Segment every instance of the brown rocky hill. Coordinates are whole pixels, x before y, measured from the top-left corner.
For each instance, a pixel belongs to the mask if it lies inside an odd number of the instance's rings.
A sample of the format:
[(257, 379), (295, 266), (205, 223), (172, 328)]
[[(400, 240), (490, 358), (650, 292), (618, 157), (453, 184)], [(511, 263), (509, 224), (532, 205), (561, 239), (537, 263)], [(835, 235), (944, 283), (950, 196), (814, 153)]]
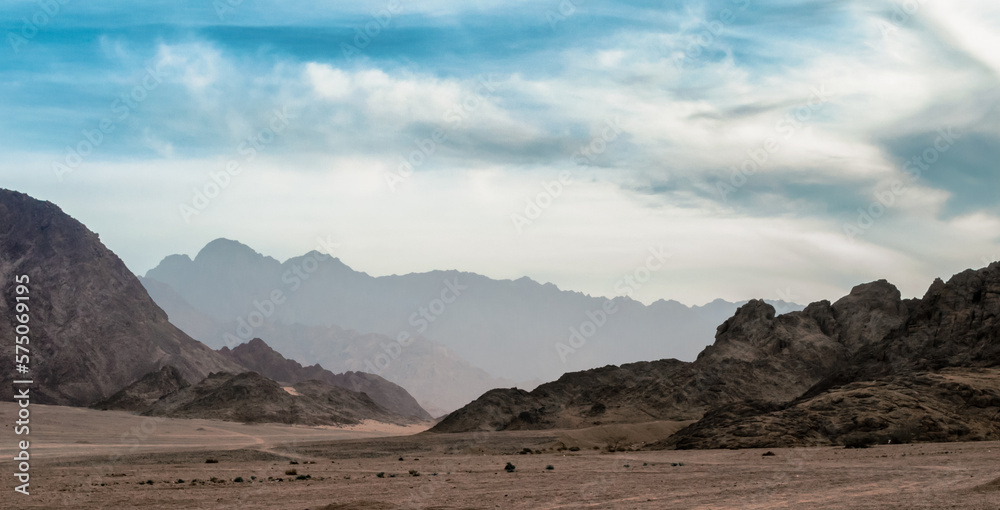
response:
[(356, 424), (366, 419), (389, 423), (409, 423), (415, 421), (389, 412), (374, 402), (365, 394), (331, 386), (319, 381), (306, 381), (293, 385), (293, 391), (288, 391), (274, 381), (255, 372), (245, 372), (240, 374), (214, 373), (197, 384), (183, 388), (159, 399), (140, 413), (145, 415), (181, 418), (203, 418), (252, 423), (278, 423), (312, 425), (333, 425)]
[(650, 445), (652, 449), (757, 448), (844, 445), (861, 446), (919, 441), (942, 442), (947, 441), (1000, 440), (1000, 370), (983, 368), (945, 368), (936, 372), (912, 372), (875, 380), (858, 381), (831, 388), (815, 396), (780, 405), (755, 402), (739, 402), (710, 411), (704, 418), (663, 441)]
[[(34, 380), (34, 402), (40, 403), (84, 406), (107, 397), (151, 372), (172, 364), (186, 380), (201, 380), (211, 372), (239, 370), (239, 366), (186, 335), (168, 322), (166, 314), (152, 301), (140, 283), (119, 258), (102, 244), (97, 235), (51, 203), (37, 200), (21, 193), (0, 189), (0, 288), (5, 300), (14, 295), (16, 275), (27, 275), (30, 279), (30, 372), (26, 375)], [(0, 360), (0, 398), (10, 398), (14, 372), (13, 356), (2, 356)], [(0, 327), (13, 332), (15, 320), (13, 307), (0, 307)]]
[[(882, 306), (901, 310), (889, 323), (900, 322), (888, 332), (861, 345), (822, 380), (797, 399), (775, 408), (758, 403), (738, 404), (718, 409), (659, 445), (663, 447), (694, 448), (882, 443), (909, 440), (928, 441), (1000, 439), (1000, 339), (1000, 262), (979, 270), (967, 270), (952, 277), (947, 283), (936, 279), (922, 299), (885, 299)], [(875, 302), (858, 302), (858, 307), (875, 306)]]
[(393, 413), (422, 420), (427, 420), (432, 418), (405, 389), (377, 375), (359, 372), (350, 372), (335, 374), (316, 364), (306, 367), (293, 360), (287, 359), (258, 337), (249, 342), (236, 346), (233, 350), (223, 346), (218, 352), (249, 370), (256, 372), (285, 385), (291, 385), (310, 380), (317, 380), (338, 387), (367, 394), (376, 404)]
[[(1000, 262), (987, 268), (958, 274), (946, 284), (937, 280), (922, 299), (902, 300), (896, 288), (884, 280), (858, 286), (847, 296), (832, 304), (826, 301), (811, 304), (804, 310), (775, 317), (773, 308), (760, 301), (751, 301), (717, 329), (716, 341), (689, 364), (671, 360), (633, 364), (568, 374), (529, 393), (516, 389), (492, 391), (444, 419), (433, 431), (454, 432), (483, 429), (547, 428), (668, 419), (702, 419), (658, 445), (683, 447), (768, 446), (841, 443), (859, 435), (866, 440), (880, 440), (891, 431), (906, 430), (914, 440), (995, 438), (998, 430), (988, 424), (998, 416), (995, 373), (985, 369), (1000, 364)], [(899, 400), (932, 410), (912, 414), (894, 403)], [(820, 416), (808, 414), (816, 409), (827, 409)], [(961, 395), (949, 395), (949, 388), (957, 388)], [(956, 424), (968, 420), (967, 431)], [(806, 433), (818, 426), (821, 433)]]
[(159, 399), (191, 385), (184, 379), (176, 368), (168, 365), (155, 372), (150, 372), (134, 383), (124, 388), (113, 395), (90, 406), (95, 409), (106, 410), (123, 410), (135, 412), (139, 412), (147, 410)]
[[(694, 420), (717, 406), (746, 399), (758, 399), (781, 403), (796, 397), (821, 380), (849, 350), (823, 332), (837, 327), (833, 318), (835, 307), (826, 302), (816, 303), (802, 311), (776, 317), (774, 307), (762, 301), (754, 300), (739, 308), (736, 314), (718, 328), (715, 344), (702, 352), (696, 361), (690, 363), (673, 360), (634, 363), (565, 374), (556, 381), (541, 385), (531, 392), (515, 389), (496, 389), (448, 416), (432, 430), (439, 432), (577, 427), (613, 423), (631, 423), (655, 420)], [(877, 286), (855, 289), (858, 293), (881, 292)]]

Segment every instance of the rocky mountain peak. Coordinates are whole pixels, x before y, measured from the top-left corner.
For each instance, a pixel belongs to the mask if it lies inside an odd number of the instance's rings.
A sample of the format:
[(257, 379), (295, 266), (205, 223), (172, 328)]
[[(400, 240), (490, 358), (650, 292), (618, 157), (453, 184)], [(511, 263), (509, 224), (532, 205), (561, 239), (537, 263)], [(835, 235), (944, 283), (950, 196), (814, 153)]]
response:
[[(38, 384), (38, 403), (86, 405), (109, 396), (148, 373), (166, 365), (174, 365), (187, 380), (199, 380), (211, 370), (232, 369), (235, 365), (186, 335), (168, 322), (166, 314), (154, 303), (138, 280), (117, 256), (103, 245), (96, 234), (52, 204), (12, 191), (0, 190), (0, 282), (13, 282), (15, 275), (28, 275), (30, 279), (32, 311), (32, 377)], [(0, 397), (11, 394), (10, 382), (14, 369), (11, 357), (0, 358)], [(14, 326), (13, 310), (3, 306), (0, 310), (0, 325)]]
[(776, 312), (773, 306), (759, 299), (754, 299), (739, 307), (734, 315), (717, 328), (716, 345), (732, 342), (743, 342), (759, 347), (767, 341), (774, 329)]
[(195, 262), (211, 266), (215, 264), (250, 263), (258, 263), (269, 258), (255, 251), (248, 246), (238, 241), (223, 238), (219, 238), (210, 242), (199, 251), (194, 260)]

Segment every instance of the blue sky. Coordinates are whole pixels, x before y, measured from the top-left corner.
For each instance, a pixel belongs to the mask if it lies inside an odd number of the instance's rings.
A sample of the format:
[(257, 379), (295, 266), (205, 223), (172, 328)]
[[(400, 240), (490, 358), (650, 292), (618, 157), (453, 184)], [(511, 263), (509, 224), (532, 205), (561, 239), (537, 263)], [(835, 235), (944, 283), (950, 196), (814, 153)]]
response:
[(541, 1), (399, 1), (286, 3), (246, 0), (102, 3), (7, 1), (0, 15), (0, 109), (7, 120), (0, 125), (0, 184), (56, 203), (89, 226), (140, 275), (169, 253), (192, 253), (216, 237), (235, 238), (282, 260), (314, 249), (319, 238), (336, 240), (336, 255), (356, 269), (379, 275), (454, 268), (501, 278), (529, 277), (597, 295), (613, 295), (616, 282), (641, 267), (651, 247), (673, 255), (632, 297), (648, 302), (665, 297), (696, 305), (715, 298), (834, 299), (858, 283), (886, 277), (909, 295), (921, 295), (933, 278), (1000, 259), (1000, 148), (1000, 5), (989, 1), (782, 1), (724, 0), (679, 2)]

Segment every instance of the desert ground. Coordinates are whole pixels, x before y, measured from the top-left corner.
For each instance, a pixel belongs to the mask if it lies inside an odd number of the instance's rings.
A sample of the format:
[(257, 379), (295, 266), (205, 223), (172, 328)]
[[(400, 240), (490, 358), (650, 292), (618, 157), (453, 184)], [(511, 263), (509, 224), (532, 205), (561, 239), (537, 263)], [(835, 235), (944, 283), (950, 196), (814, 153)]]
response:
[[(32, 406), (31, 496), (13, 493), (13, 476), (7, 476), (0, 508), (31, 508), (334, 509), (605, 508), (740, 509), (777, 508), (854, 509), (931, 508), (1000, 509), (1000, 443), (990, 442), (875, 446), (867, 449), (819, 448), (758, 450), (644, 451), (634, 449), (685, 424), (664, 422), (630, 426), (608, 426), (582, 430), (443, 435), (420, 433), (427, 426), (401, 427), (368, 424), (345, 428), (242, 424), (207, 420), (153, 419), (123, 413), (50, 406)], [(6, 428), (0, 454), (10, 460), (20, 437), (12, 433), (16, 404), (2, 403), (0, 413)], [(505, 471), (507, 462), (516, 466), (512, 472)]]

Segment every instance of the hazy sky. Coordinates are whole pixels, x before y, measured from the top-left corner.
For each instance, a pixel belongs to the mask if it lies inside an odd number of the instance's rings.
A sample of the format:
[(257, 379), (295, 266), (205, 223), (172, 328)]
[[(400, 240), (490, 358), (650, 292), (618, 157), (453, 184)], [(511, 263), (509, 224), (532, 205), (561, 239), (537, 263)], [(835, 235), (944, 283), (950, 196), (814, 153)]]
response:
[[(455, 268), (499, 278), (528, 277), (596, 295), (620, 294), (625, 274), (651, 275), (644, 285), (629, 285), (642, 302), (669, 297), (692, 305), (719, 298), (835, 299), (858, 283), (886, 277), (908, 296), (922, 295), (933, 278), (1000, 259), (1000, 110), (1000, 4), (994, 0), (613, 2), (597, 0), (294, 2), (224, 0), (67, 3), (7, 0), (0, 15), (4, 46), (0, 49), (0, 185), (53, 201), (96, 232), (138, 274), (173, 252), (193, 254), (215, 237), (234, 238), (280, 260), (305, 253), (327, 238), (339, 244), (332, 253), (354, 268), (375, 275)], [(662, 264), (650, 249), (671, 255)]]

